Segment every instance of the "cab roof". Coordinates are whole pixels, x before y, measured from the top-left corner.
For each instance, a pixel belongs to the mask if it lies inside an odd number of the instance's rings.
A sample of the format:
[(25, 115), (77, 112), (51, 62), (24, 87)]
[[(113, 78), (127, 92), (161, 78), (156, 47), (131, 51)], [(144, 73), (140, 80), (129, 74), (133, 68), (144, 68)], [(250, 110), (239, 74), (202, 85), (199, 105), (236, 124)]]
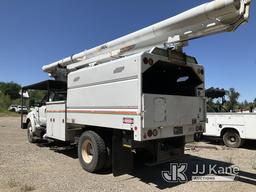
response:
[(67, 83), (62, 81), (51, 80), (47, 80), (45, 81), (40, 82), (30, 85), (29, 85), (22, 87), (22, 90), (66, 90), (67, 88)]

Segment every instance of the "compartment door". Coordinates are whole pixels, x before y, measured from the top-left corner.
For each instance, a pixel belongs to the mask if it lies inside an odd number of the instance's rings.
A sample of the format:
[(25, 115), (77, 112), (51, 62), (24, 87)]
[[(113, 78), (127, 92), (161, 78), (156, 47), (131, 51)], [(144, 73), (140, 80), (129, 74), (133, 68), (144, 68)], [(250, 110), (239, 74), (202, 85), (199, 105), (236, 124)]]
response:
[(64, 141), (66, 140), (66, 106), (65, 102), (50, 102), (48, 103), (47, 104), (47, 131), (46, 133), (48, 137)]

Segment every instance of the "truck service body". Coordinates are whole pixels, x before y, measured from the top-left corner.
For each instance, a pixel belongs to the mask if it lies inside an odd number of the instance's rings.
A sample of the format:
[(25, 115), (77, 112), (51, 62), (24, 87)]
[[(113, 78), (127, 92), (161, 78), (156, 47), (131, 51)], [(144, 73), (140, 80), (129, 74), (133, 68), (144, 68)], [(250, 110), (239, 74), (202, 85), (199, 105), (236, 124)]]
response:
[(208, 122), (206, 125), (206, 132), (202, 135), (210, 137), (218, 137), (222, 138), (226, 146), (235, 148), (239, 147), (243, 144), (243, 140), (247, 139), (250, 140), (256, 140), (256, 113), (231, 113), (225, 112), (227, 113), (207, 113)]
[[(256, 140), (256, 131), (255, 127), (256, 123), (256, 113), (252, 109), (247, 112), (227, 112), (223, 106), (225, 100), (225, 96), (228, 92), (223, 89), (216, 88), (210, 88), (205, 91), (205, 96), (210, 99), (216, 99), (221, 98), (222, 100), (217, 107), (212, 106), (208, 103), (207, 121), (206, 126), (206, 130), (203, 134), (204, 137), (207, 138), (213, 137), (214, 138), (221, 138), (226, 146), (230, 147), (235, 148), (242, 146), (244, 140)], [(198, 135), (197, 135), (199, 140), (202, 135)]]
[(114, 175), (119, 175), (131, 170), (133, 161), (133, 153), (143, 150), (151, 153), (153, 162), (169, 161), (171, 157), (183, 154), (185, 143), (193, 141), (194, 133), (201, 133), (205, 130), (206, 114), (204, 80), (204, 69), (202, 65), (198, 64), (196, 58), (186, 55), (181, 48), (186, 45), (188, 40), (220, 32), (235, 30), (238, 26), (248, 20), (250, 1), (234, 0), (217, 0), (202, 5), (176, 16), (123, 37), (48, 65), (43, 66), (43, 70), (51, 75), (55, 79), (28, 86), (23, 87), (23, 92), (30, 89), (47, 90), (47, 94), (44, 100), (28, 114), (22, 126), (28, 129), (28, 138), (30, 142), (35, 142), (39, 139), (54, 139), (78, 144), (78, 155), (82, 167), (89, 172), (95, 172), (111, 164)]

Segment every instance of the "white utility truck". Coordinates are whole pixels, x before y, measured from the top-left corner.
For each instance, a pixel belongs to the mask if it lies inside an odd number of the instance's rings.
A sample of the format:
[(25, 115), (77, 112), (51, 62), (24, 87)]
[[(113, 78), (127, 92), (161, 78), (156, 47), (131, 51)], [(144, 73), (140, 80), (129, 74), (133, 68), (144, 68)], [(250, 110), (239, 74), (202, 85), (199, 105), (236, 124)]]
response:
[(231, 113), (227, 112), (225, 113), (207, 113), (208, 122), (206, 125), (206, 132), (202, 134), (205, 136), (218, 137), (222, 138), (225, 145), (229, 147), (236, 148), (242, 146), (243, 142), (245, 139), (252, 140), (256, 140), (256, 113)]
[[(252, 113), (245, 113), (223, 112), (219, 112), (223, 108), (221, 102), (218, 109), (211, 110), (207, 113), (207, 117), (208, 121), (206, 125), (206, 130), (203, 136), (208, 137), (215, 137), (222, 138), (225, 145), (229, 147), (236, 148), (242, 146), (244, 140), (248, 139), (249, 140), (256, 140), (256, 113), (250, 112)], [(211, 98), (224, 98), (226, 91), (222, 89), (215, 89), (211, 88), (206, 91), (206, 97)]]
[(171, 157), (184, 154), (184, 144), (193, 141), (193, 135), (204, 131), (206, 119), (204, 79), (204, 67), (198, 64), (196, 58), (186, 55), (181, 48), (186, 45), (189, 40), (221, 32), (232, 31), (248, 20), (250, 0), (217, 0), (204, 4), (151, 26), (99, 46), (71, 56), (62, 60), (43, 66), (43, 70), (51, 75), (55, 79), (24, 87), (23, 91), (31, 89), (48, 90), (48, 93), (41, 103), (34, 108), (27, 116), (22, 126), (28, 130), (28, 138), (30, 142), (35, 142), (39, 139), (54, 139), (78, 144), (78, 156), (82, 167), (89, 172), (98, 171), (112, 164), (113, 175), (119, 175), (131, 170), (133, 166), (133, 154), (145, 151), (150, 152), (153, 162), (169, 161)]

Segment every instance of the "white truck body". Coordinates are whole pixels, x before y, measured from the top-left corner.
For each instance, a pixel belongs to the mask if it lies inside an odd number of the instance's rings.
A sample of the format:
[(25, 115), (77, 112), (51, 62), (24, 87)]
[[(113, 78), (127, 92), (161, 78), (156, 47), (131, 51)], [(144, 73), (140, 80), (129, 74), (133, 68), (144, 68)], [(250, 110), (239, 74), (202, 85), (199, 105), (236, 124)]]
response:
[[(72, 72), (68, 76), (68, 85), (66, 106), (60, 102), (58, 109), (56, 102), (52, 102), (47, 103), (47, 127), (50, 126), (54, 129), (64, 129), (64, 130), (48, 133), (48, 128), (46, 133), (48, 137), (63, 138), (59, 140), (71, 139), (54, 135), (65, 132), (65, 126), (60, 126), (57, 120), (55, 124), (48, 120), (54, 116), (59, 115), (65, 117), (67, 125), (75, 124), (110, 128), (133, 131), (135, 141), (140, 141), (189, 135), (189, 139), (194, 135), (196, 131), (200, 132), (204, 131), (205, 115), (204, 82), (203, 67), (195, 63), (179, 64), (174, 64), (166, 57), (148, 53), (141, 53), (105, 63), (101, 65), (85, 68)], [(180, 92), (183, 89), (182, 82), (177, 82), (178, 79), (185, 76), (191, 78), (188, 83), (196, 83), (195, 87), (191, 87), (193, 94), (184, 92), (182, 97), (178, 92), (170, 91), (176, 87), (180, 86)], [(151, 87), (162, 86), (162, 94), (152, 88), (152, 93), (143, 92), (143, 82), (145, 87), (151, 83), (146, 76), (143, 80), (143, 74), (151, 70), (150, 78), (155, 79)], [(143, 63), (143, 58), (152, 59), (154, 63), (148, 64)], [(149, 130), (154, 131), (155, 134), (149, 137), (147, 133)], [(181, 129), (179, 133), (174, 132), (177, 127)], [(166, 74), (165, 80), (160, 77), (159, 72), (162, 76)]]
[(228, 129), (232, 129), (238, 132), (240, 136), (241, 139), (246, 139), (255, 140), (256, 138), (256, 113), (209, 113), (207, 114), (208, 122), (206, 125), (206, 129), (205, 133), (202, 134), (206, 136), (221, 137), (224, 131)]
[[(197, 7), (158, 23), (107, 43), (44, 66), (43, 71), (48, 72), (58, 83), (64, 82), (67, 86), (58, 86), (53, 82), (47, 84), (48, 90), (48, 101), (37, 107), (27, 116), (26, 124), (28, 128), (28, 138), (30, 142), (35, 142), (35, 134), (40, 137), (55, 139), (64, 141), (75, 142), (78, 137), (78, 154), (81, 165), (86, 170), (92, 172), (102, 169), (106, 164), (107, 159), (112, 159), (113, 171), (116, 175), (123, 173), (123, 168), (131, 164), (133, 150), (145, 149), (155, 156), (154, 161), (162, 161), (176, 155), (184, 154), (184, 143), (193, 141), (194, 133), (201, 133), (205, 130), (206, 115), (204, 77), (204, 71), (203, 66), (198, 64), (195, 58), (186, 55), (182, 50), (189, 40), (221, 32), (232, 31), (248, 20), (250, 0), (216, 0)], [(65, 88), (66, 98), (54, 100), (56, 92), (51, 93), (50, 88), (51, 83), (57, 88)], [(38, 83), (39, 88), (44, 87), (45, 83)], [(112, 156), (108, 153), (112, 152)]]

